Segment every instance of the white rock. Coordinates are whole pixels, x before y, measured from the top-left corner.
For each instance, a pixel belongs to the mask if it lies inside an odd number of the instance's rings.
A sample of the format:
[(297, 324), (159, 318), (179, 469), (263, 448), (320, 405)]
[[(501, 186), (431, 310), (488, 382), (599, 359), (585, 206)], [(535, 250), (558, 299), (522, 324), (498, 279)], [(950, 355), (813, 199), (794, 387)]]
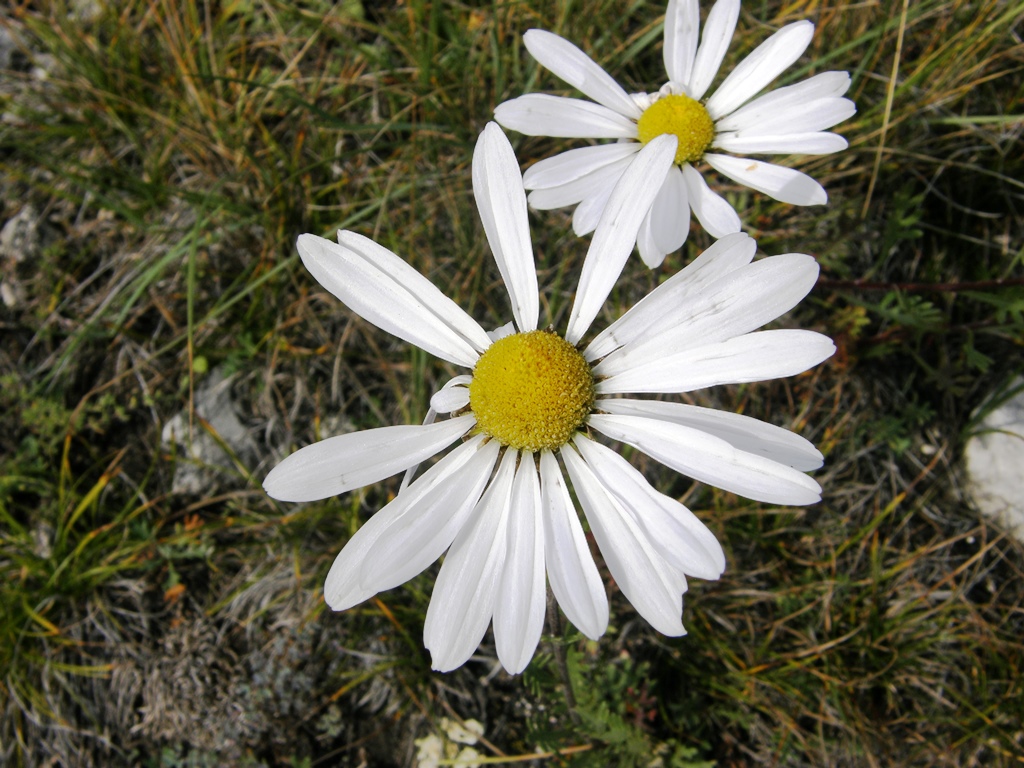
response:
[(977, 507), (985, 514), (991, 517), (1019, 540), (1024, 541), (1024, 379), (1017, 378), (1007, 390), (1014, 394), (984, 417), (974, 435), (968, 440), (965, 451), (970, 493)]

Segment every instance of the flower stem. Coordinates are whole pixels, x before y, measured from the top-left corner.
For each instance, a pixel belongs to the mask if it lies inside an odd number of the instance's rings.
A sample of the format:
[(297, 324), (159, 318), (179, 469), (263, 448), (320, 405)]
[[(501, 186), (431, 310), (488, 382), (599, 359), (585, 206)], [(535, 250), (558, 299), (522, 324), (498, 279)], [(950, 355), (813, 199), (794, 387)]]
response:
[(547, 605), (547, 619), (553, 653), (563, 683), (565, 700), (568, 713), (574, 725), (580, 726), (582, 722), (577, 710), (577, 703), (567, 663), (563, 628), (560, 613), (554, 596), (549, 587)]

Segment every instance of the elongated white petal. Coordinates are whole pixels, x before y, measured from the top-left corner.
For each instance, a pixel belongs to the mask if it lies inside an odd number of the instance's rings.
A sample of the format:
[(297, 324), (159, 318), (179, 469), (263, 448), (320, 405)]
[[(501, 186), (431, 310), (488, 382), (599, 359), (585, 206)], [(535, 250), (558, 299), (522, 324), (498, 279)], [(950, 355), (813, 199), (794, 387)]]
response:
[(788, 108), (772, 109), (759, 109), (747, 112), (748, 107), (755, 107), (761, 100), (756, 100), (718, 123), (715, 127), (720, 135), (735, 132), (742, 136), (785, 135), (816, 132), (831, 127), (855, 114), (856, 110), (854, 103), (848, 99), (829, 97), (798, 104)]
[(339, 232), (340, 245), (311, 234), (300, 235), (296, 244), (304, 264), (317, 281), (349, 307), (370, 323), (450, 362), (471, 367), (490, 342), (478, 324), (423, 276), (390, 251), (355, 233)]
[(622, 509), (629, 513), (654, 547), (668, 563), (687, 575), (712, 580), (720, 577), (725, 568), (725, 557), (720, 544), (712, 532), (684, 505), (654, 489), (639, 471), (613, 450), (578, 434), (574, 439), (574, 443), (608, 494), (616, 500)]
[(493, 614), (505, 559), (508, 521), (516, 457), (516, 451), (506, 451), (495, 477), (476, 506), (469, 521), (458, 534), (445, 559), (435, 584), (424, 623), (424, 646), (431, 651), (433, 669), (440, 671), (450, 671), (465, 663), (480, 644)]
[(579, 203), (573, 213), (573, 231), (579, 237), (593, 232), (599, 224), (603, 215), (609, 199), (617, 181), (622, 175), (618, 174), (614, 182), (595, 183), (593, 187)]
[(718, 0), (709, 12), (705, 25), (700, 45), (697, 52), (687, 93), (693, 99), (700, 100), (713, 82), (733, 36), (740, 11), (740, 0)]
[(809, 471), (822, 467), (824, 457), (808, 440), (786, 429), (737, 413), (673, 402), (615, 398), (598, 400), (595, 408), (609, 413), (639, 416), (667, 421), (695, 428), (721, 438), (740, 450), (760, 455), (802, 471)]
[(664, 25), (664, 42), (663, 57), (666, 71), (670, 81), (685, 87), (689, 84), (698, 45), (699, 19), (699, 8), (697, 0), (670, 0), (667, 7)]
[(827, 194), (820, 184), (806, 174), (796, 170), (761, 161), (709, 153), (704, 158), (715, 170), (741, 184), (762, 192), (779, 201), (796, 205), (818, 205), (827, 203)]
[(586, 462), (571, 448), (565, 447), (561, 454), (591, 529), (610, 572), (622, 592), (642, 617), (661, 633), (671, 636), (685, 635), (681, 619), (682, 595), (686, 590), (686, 580), (682, 573), (668, 564), (656, 550), (632, 517), (611, 498)]
[(374, 583), (365, 587), (362, 578), (368, 552), (379, 540), (392, 541), (390, 533), (398, 521), (436, 494), (438, 490), (455, 486), (457, 490), (471, 490), (476, 478), (464, 471), (469, 463), (480, 453), (484, 442), (482, 437), (477, 437), (459, 446), (438, 462), (362, 526), (337, 556), (327, 577), (324, 589), (325, 600), (332, 609), (338, 611), (347, 609), (369, 598), (380, 590)]
[(740, 232), (741, 228), (740, 218), (733, 207), (719, 194), (711, 190), (699, 172), (688, 164), (681, 168), (686, 185), (688, 202), (700, 224), (716, 239)]
[(609, 608), (605, 590), (556, 459), (550, 451), (543, 451), (540, 459), (542, 514), (546, 542), (545, 551), (546, 570), (553, 594), (570, 622), (593, 641), (599, 639), (608, 628)]
[(539, 29), (530, 29), (524, 35), (524, 41), (527, 48), (537, 61), (561, 79), (598, 103), (628, 118), (639, 119), (641, 112), (626, 92), (597, 64), (577, 46), (555, 34)]
[(641, 149), (642, 145), (637, 142), (618, 142), (575, 148), (538, 162), (525, 171), (523, 178), (524, 187), (529, 190), (554, 188), (578, 180), (605, 166), (633, 155)]
[[(852, 101), (840, 97), (847, 91), (851, 81), (848, 73), (834, 71), (821, 73), (796, 84), (775, 89), (749, 102), (716, 122), (716, 130), (721, 131), (759, 129), (768, 132), (782, 132), (784, 127), (798, 121), (802, 126), (794, 130), (820, 130), (830, 127), (852, 115), (856, 111)], [(820, 122), (806, 123), (802, 121), (817, 115)]]
[(714, 141), (714, 147), (739, 154), (789, 154), (820, 155), (833, 153), (847, 148), (848, 142), (843, 136), (827, 132), (809, 132), (807, 133), (788, 133), (784, 135), (759, 135), (747, 136), (736, 133), (719, 134)]
[(516, 323), (521, 332), (536, 331), (539, 311), (539, 295), (528, 221), (527, 204), (518, 162), (509, 141), (498, 125), (489, 122), (478, 139), (472, 162), (472, 175), (474, 194), (490, 247), (509, 294)]
[(528, 135), (570, 138), (634, 139), (638, 136), (635, 122), (604, 106), (581, 100), (542, 94), (527, 94), (498, 105), (494, 111), (495, 120), (506, 128)]
[(376, 593), (403, 583), (418, 574), (439, 558), (448, 548), (466, 522), (486, 486), (498, 456), (498, 446), (492, 440), (475, 450), (465, 465), (439, 482), (432, 478), (429, 485), (414, 483), (407, 491), (402, 514), (397, 514), (385, 533), (367, 548), (360, 576), (361, 587)]
[(623, 174), (612, 193), (587, 253), (571, 313), (566, 338), (572, 344), (577, 343), (589, 327), (621, 272), (626, 259), (633, 250), (638, 230), (671, 166), (677, 144), (675, 135), (661, 135), (650, 141), (633, 159)]
[(725, 275), (750, 263), (756, 252), (756, 242), (747, 234), (741, 232), (726, 236), (716, 242), (682, 270), (654, 290), (594, 338), (585, 351), (585, 358), (591, 362), (606, 356), (618, 348), (652, 334), (652, 329), (660, 326), (662, 319), (681, 306), (685, 305)]
[[(448, 414), (468, 404), (468, 390), (464, 389), (472, 380), (472, 375), (458, 375), (453, 377), (443, 386), (441, 390), (433, 395), (423, 422), (424, 425), (433, 424), (438, 414)], [(406, 488), (418, 471), (420, 464), (416, 463), (406, 469), (400, 488), (400, 492)], [(452, 393), (453, 386), (465, 391)], [(441, 406), (439, 410), (436, 406)]]
[(493, 618), (493, 626), (497, 655), (504, 668), (511, 674), (518, 674), (524, 670), (532, 658), (541, 637), (546, 607), (545, 542), (538, 472), (531, 453), (523, 451), (513, 484), (510, 515), (508, 520), (506, 557)]
[(709, 114), (715, 120), (732, 112), (760, 91), (800, 57), (811, 41), (814, 31), (814, 24), (805, 20), (786, 25), (763, 42), (732, 71), (705, 104)]
[(664, 180), (662, 186), (652, 205), (651, 218), (654, 239), (663, 256), (672, 253), (681, 248), (687, 237), (689, 229), (689, 206), (685, 182), (681, 170), (673, 164)]
[[(489, 346), (490, 340), (485, 341), (486, 333), (478, 323), (420, 273), (388, 249), (360, 234), (346, 230), (339, 230), (337, 234), (338, 246), (372, 267), (369, 276), (372, 281), (392, 281), (406, 291), (415, 303), (421, 303), (427, 310), (469, 343), (476, 352), (481, 352)], [(335, 282), (330, 286), (322, 282), (335, 296), (342, 298), (339, 292), (343, 290), (354, 296), (359, 291), (363, 291), (362, 302), (369, 304), (373, 296), (373, 290), (367, 291), (366, 286), (356, 286), (352, 277), (348, 272), (335, 269), (329, 275)], [(408, 322), (410, 326), (421, 321), (413, 315)], [(335, 244), (327, 240), (323, 241), (333, 248)], [(314, 235), (302, 235), (300, 240)], [(309, 269), (309, 262), (303, 257), (304, 262)], [(373, 319), (363, 315), (367, 319), (377, 324)], [(300, 245), (300, 258), (304, 254)], [(468, 365), (475, 365), (475, 359)], [(341, 299), (352, 306), (346, 299)], [(329, 267), (334, 265), (318, 265)]]
[(812, 478), (788, 466), (757, 455), (738, 450), (724, 440), (694, 428), (655, 419), (594, 413), (589, 420), (590, 426), (610, 438), (627, 443), (684, 475), (754, 500), (784, 505), (806, 505), (820, 500), (820, 487)]
[(547, 210), (575, 204), (594, 194), (610, 194), (625, 170), (634, 160), (635, 156), (631, 155), (602, 166), (579, 178), (558, 186), (534, 190), (528, 196), (530, 206), (538, 210)]
[(645, 265), (652, 269), (658, 267), (663, 261), (666, 254), (661, 252), (655, 240), (653, 230), (653, 213), (649, 211), (643, 221), (637, 234), (637, 248)]
[(263, 486), (270, 497), (285, 501), (310, 501), (326, 498), (382, 480), (434, 455), (466, 433), (476, 422), (472, 416), (465, 416), (434, 424), (389, 426), (331, 437), (300, 449), (283, 460), (265, 478)]
[(460, 375), (454, 377), (430, 398), (430, 406), (436, 413), (447, 414), (469, 405), (469, 395), (468, 386), (472, 379), (471, 375)]
[(811, 331), (786, 329), (755, 332), (720, 342), (700, 346), (675, 353), (656, 354), (649, 348), (644, 349), (645, 356), (625, 367), (621, 373), (610, 375), (596, 384), (598, 394), (631, 393), (682, 393), (717, 385), (763, 381), (799, 374), (829, 358), (836, 351), (833, 342), (827, 337)]
[[(653, 302), (660, 311), (653, 317), (649, 308), (644, 310), (645, 324), (642, 335), (634, 330), (631, 334), (635, 341), (606, 356), (595, 368), (596, 375), (611, 376), (683, 351), (727, 340), (752, 331), (790, 310), (811, 290), (818, 276), (818, 265), (812, 257), (802, 254), (784, 254), (741, 266), (720, 276), (713, 283), (704, 281), (698, 294), (689, 286), (674, 287), (672, 292), (677, 300), (669, 305), (663, 298)], [(638, 321), (627, 320), (626, 324)]]

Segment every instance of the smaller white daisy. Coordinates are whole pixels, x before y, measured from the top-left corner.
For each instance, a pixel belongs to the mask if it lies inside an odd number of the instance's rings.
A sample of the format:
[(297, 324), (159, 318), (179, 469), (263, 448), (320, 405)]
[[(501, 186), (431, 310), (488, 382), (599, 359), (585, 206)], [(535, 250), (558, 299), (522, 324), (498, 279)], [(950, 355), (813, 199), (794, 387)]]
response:
[(301, 449), (278, 464), (263, 481), (268, 495), (285, 501), (310, 501), (349, 491), (405, 471), (459, 443), (361, 527), (338, 555), (325, 581), (325, 600), (335, 610), (345, 610), (411, 578), (445, 555), (426, 614), (423, 639), (436, 670), (452, 670), (468, 660), (492, 623), (498, 659), (510, 674), (523, 671), (538, 645), (545, 616), (546, 582), (570, 621), (594, 640), (609, 626), (609, 604), (566, 481), (566, 474), (606, 563), (621, 592), (654, 628), (667, 635), (685, 635), (680, 613), (688, 576), (717, 579), (725, 567), (724, 553), (712, 532), (680, 502), (656, 491), (630, 463), (595, 437), (630, 445), (679, 472), (758, 501), (805, 505), (820, 500), (820, 486), (804, 472), (821, 466), (822, 456), (806, 439), (742, 415), (672, 402), (624, 398), (627, 393), (682, 393), (722, 383), (752, 382), (800, 373), (832, 355), (835, 345), (823, 335), (803, 330), (755, 330), (795, 306), (814, 284), (819, 268), (811, 256), (788, 254), (754, 261), (755, 243), (741, 232), (721, 240), (588, 342), (582, 342), (633, 248), (637, 230), (675, 151), (675, 137), (658, 137), (645, 146), (614, 189), (587, 254), (564, 336), (539, 326), (539, 295), (520, 167), (507, 138), (493, 122), (482, 133), (473, 156), (473, 187), (485, 232), (510, 296), (514, 320), (491, 335), (394, 253), (353, 232), (338, 232), (339, 243), (303, 234), (297, 244), (303, 263), (322, 285), (370, 323), (473, 373), (457, 375), (431, 398), (426, 424), (386, 427), (332, 437)]
[[(851, 82), (847, 72), (826, 72), (750, 100), (800, 57), (812, 39), (814, 27), (810, 21), (795, 22), (780, 29), (741, 62), (706, 101), (704, 95), (715, 78), (733, 34), (739, 14), (740, 0), (720, 0), (711, 8), (698, 46), (699, 0), (669, 0), (664, 27), (664, 63), (669, 80), (655, 93), (629, 94), (577, 46), (552, 33), (533, 28), (524, 35), (526, 47), (540, 64), (596, 102), (539, 94), (527, 94), (498, 105), (494, 117), (502, 126), (533, 136), (619, 140), (615, 143), (574, 149), (534, 164), (523, 177), (532, 208), (543, 210), (576, 205), (572, 226), (578, 236), (595, 230), (613, 187), (640, 147), (662, 133), (677, 136), (678, 145), (672, 166), (638, 233), (637, 246), (646, 265), (655, 267), (687, 240), (691, 209), (705, 230), (716, 238), (740, 231), (740, 219), (731, 205), (708, 185), (696, 167), (702, 163), (738, 183), (795, 206), (827, 203), (827, 193), (813, 178), (793, 169), (741, 156), (752, 154), (829, 154), (847, 147), (844, 137), (824, 131), (855, 114), (855, 104), (843, 96)], [(710, 151), (723, 150), (741, 157)]]

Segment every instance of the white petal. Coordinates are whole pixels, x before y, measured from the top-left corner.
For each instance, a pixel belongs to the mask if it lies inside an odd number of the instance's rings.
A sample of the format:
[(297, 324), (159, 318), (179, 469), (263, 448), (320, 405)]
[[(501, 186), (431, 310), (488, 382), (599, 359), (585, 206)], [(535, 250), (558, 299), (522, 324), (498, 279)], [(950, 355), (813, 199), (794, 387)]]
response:
[(493, 626), (497, 655), (505, 670), (511, 674), (518, 674), (524, 670), (533, 656), (539, 642), (544, 622), (546, 605), (545, 552), (544, 528), (541, 518), (541, 504), (539, 478), (532, 453), (523, 451), (513, 485), (511, 507), (507, 530), (507, 545), (505, 562), (493, 618)]
[(651, 208), (651, 217), (654, 239), (663, 256), (674, 252), (681, 248), (687, 237), (689, 229), (689, 206), (686, 187), (682, 173), (678, 166), (672, 165)]
[(488, 333), (488, 335), (492, 342), (508, 336), (516, 334), (515, 324), (513, 320), (509, 322)]
[(536, 60), (565, 82), (600, 104), (628, 118), (639, 119), (641, 112), (626, 92), (598, 65), (577, 46), (555, 34), (539, 29), (531, 29), (524, 34), (525, 45)]
[(523, 176), (524, 187), (529, 190), (557, 187), (579, 179), (602, 167), (632, 155), (639, 151), (642, 146), (639, 142), (616, 142), (572, 149), (536, 163), (526, 170)]
[[(327, 577), (324, 588), (325, 600), (333, 610), (344, 610), (369, 598), (379, 591), (376, 585), (363, 586), (363, 572), (367, 564), (366, 555), (379, 540), (390, 542), (393, 527), (421, 502), (434, 496), (438, 490), (455, 486), (456, 490), (470, 491), (477, 480), (466, 469), (467, 465), (485, 451), (494, 451), (483, 446), (484, 438), (478, 437), (459, 446), (432, 467), (412, 485), (398, 494), (395, 499), (368, 520), (355, 534), (337, 556)], [(492, 454), (489, 459), (492, 466), (495, 460)], [(482, 462), (486, 465), (487, 457), (483, 455)]]
[[(490, 345), (489, 339), (485, 341), (486, 334), (477, 322), (415, 269), (389, 250), (366, 237), (351, 231), (339, 230), (337, 234), (338, 246), (351, 252), (353, 256), (365, 262), (373, 270), (368, 270), (371, 279), (380, 281), (382, 273), (385, 281), (392, 281), (405, 290), (415, 302), (422, 303), (429, 311), (468, 342), (476, 352), (482, 352)], [(354, 288), (352, 275), (334, 270), (329, 278), (342, 281), (346, 286), (323, 284), (335, 295), (341, 298), (338, 291), (347, 290), (351, 295), (366, 287)], [(365, 293), (361, 298), (365, 303), (370, 304), (370, 299)], [(414, 317), (409, 320), (410, 325), (419, 321)], [(336, 244), (325, 240), (333, 249)], [(314, 235), (302, 235), (300, 240)], [(475, 365), (477, 355), (469, 365)], [(308, 269), (310, 263), (303, 259)]]
[(777, 31), (754, 50), (732, 71), (706, 103), (705, 106), (712, 119), (717, 119), (732, 112), (760, 91), (800, 57), (813, 38), (814, 24), (805, 20), (790, 24)]
[(594, 231), (599, 224), (618, 178), (622, 178), (620, 173), (613, 182), (596, 183), (588, 194), (578, 204), (573, 214), (573, 231), (578, 236), (583, 236)]
[(809, 471), (822, 467), (824, 457), (808, 440), (786, 429), (737, 413), (673, 402), (615, 398), (598, 400), (596, 407), (605, 412), (623, 415), (643, 416), (680, 424), (704, 431), (726, 441), (739, 450), (760, 455), (802, 471)]
[[(756, 107), (761, 99), (756, 100), (718, 123), (716, 127), (719, 135), (735, 132), (744, 137), (768, 135), (786, 135), (816, 132), (831, 127), (855, 114), (856, 110), (854, 103), (846, 98), (823, 98), (779, 110), (758, 109), (747, 112), (748, 108)], [(761, 98), (770, 97), (773, 92)]]
[(730, 43), (736, 26), (740, 9), (740, 0), (718, 0), (709, 13), (705, 25), (700, 45), (697, 52), (687, 93), (692, 99), (700, 100), (713, 82)]
[(513, 313), (520, 332), (536, 330), (539, 311), (539, 295), (528, 221), (527, 204), (518, 162), (507, 138), (496, 123), (488, 123), (478, 140), (472, 163), (473, 190), (488, 242), (511, 299)]
[(475, 419), (468, 415), (430, 425), (400, 425), (367, 430), (331, 437), (300, 449), (283, 460), (265, 478), (263, 486), (270, 497), (285, 501), (312, 501), (340, 494), (387, 478), (439, 452), (463, 435), (475, 424)]
[(622, 592), (641, 616), (660, 632), (672, 637), (685, 634), (681, 619), (682, 595), (686, 590), (686, 580), (682, 573), (668, 564), (656, 550), (630, 514), (622, 510), (618, 503), (610, 497), (585, 461), (572, 448), (566, 447), (561, 452), (578, 498), (611, 574)]
[(775, 89), (753, 100), (716, 122), (716, 130), (729, 131), (755, 128), (769, 132), (784, 132), (785, 127), (805, 118), (817, 115), (821, 118), (820, 124), (800, 124), (805, 126), (793, 130), (819, 130), (830, 127), (853, 114), (855, 110), (854, 102), (839, 97), (846, 92), (851, 82), (848, 73), (832, 71), (821, 73), (796, 84)]
[(461, 409), (469, 404), (469, 394), (468, 385), (473, 378), (468, 375), (455, 376), (430, 398), (430, 406), (436, 413), (447, 414)]
[(498, 105), (494, 111), (495, 120), (506, 128), (528, 135), (570, 138), (624, 139), (635, 139), (637, 135), (636, 123), (606, 107), (586, 101), (543, 94), (527, 94)]
[(490, 441), (474, 451), (468, 461), (454, 473), (438, 478), (427, 473), (406, 491), (401, 513), (396, 513), (385, 534), (369, 545), (361, 568), (360, 583), (362, 587), (375, 593), (402, 584), (421, 572), (442, 555), (465, 524), (486, 486), (498, 456), (499, 448)]
[(642, 222), (637, 235), (637, 248), (644, 263), (647, 267), (653, 269), (661, 265), (666, 254), (660, 251), (653, 234), (652, 212), (649, 211)]
[(846, 149), (848, 145), (847, 140), (839, 135), (827, 132), (810, 132), (779, 135), (764, 135), (742, 136), (737, 133), (728, 133), (716, 135), (713, 147), (740, 154), (787, 154), (820, 155), (832, 153)]
[(611, 194), (611, 190), (618, 182), (626, 168), (634, 161), (635, 155), (630, 155), (595, 169), (586, 175), (558, 186), (534, 190), (529, 195), (529, 205), (537, 210), (547, 210), (575, 204), (594, 194)]
[(698, 44), (699, 20), (699, 8), (697, 0), (669, 0), (664, 23), (664, 41), (663, 58), (669, 80), (684, 86), (689, 83)]
[(546, 567), (553, 594), (570, 622), (593, 641), (599, 639), (607, 629), (609, 618), (608, 599), (576, 512), (554, 455), (548, 451), (543, 451), (540, 461), (543, 520), (546, 542), (545, 553)]
[(431, 651), (433, 669), (448, 672), (464, 664), (480, 644), (494, 611), (506, 552), (506, 532), (510, 508), (511, 494), (517, 451), (506, 451), (495, 477), (476, 506), (469, 521), (459, 533), (446, 556), (434, 587), (424, 623), (424, 646)]
[(741, 223), (738, 215), (731, 205), (721, 196), (711, 190), (699, 172), (688, 164), (681, 167), (687, 188), (689, 204), (702, 227), (714, 237), (719, 238), (739, 232), (741, 228)]
[[(430, 405), (424, 418), (423, 425), (434, 424), (439, 413), (448, 414), (468, 404), (468, 391), (452, 393), (450, 388), (457, 387), (462, 391), (472, 380), (472, 375), (459, 375), (454, 377), (445, 384), (442, 389), (431, 397)], [(400, 492), (406, 488), (417, 473), (421, 463), (417, 462), (406, 469), (400, 488)], [(438, 410), (434, 405), (440, 405), (443, 410)]]
[(633, 250), (639, 228), (672, 164), (678, 140), (672, 135), (661, 135), (650, 141), (632, 160), (613, 191), (587, 253), (571, 313), (566, 338), (572, 344), (577, 343), (589, 327), (621, 272), (626, 259)]
[(779, 201), (796, 205), (818, 205), (827, 203), (827, 194), (820, 184), (805, 174), (796, 170), (760, 161), (717, 154), (707, 153), (703, 159), (716, 170), (741, 184), (762, 192)]
[(757, 501), (788, 505), (806, 505), (820, 500), (820, 487), (812, 478), (790, 467), (753, 454), (738, 450), (725, 441), (696, 429), (677, 424), (642, 417), (594, 414), (589, 419), (590, 426), (608, 437), (631, 445), (674, 470), (700, 481)]
[(668, 563), (687, 575), (707, 579), (718, 579), (725, 568), (725, 557), (720, 544), (712, 532), (692, 512), (679, 502), (655, 490), (638, 470), (616, 452), (579, 434), (574, 439), (574, 443), (608, 494), (616, 500), (644, 532), (654, 547)]
[(430, 282), (396, 255), (366, 238), (351, 232), (339, 232), (340, 245), (307, 233), (298, 238), (297, 247), (304, 264), (317, 281), (355, 312), (377, 327), (453, 363), (472, 367), (479, 355), (490, 343), (481, 327)]
[(725, 275), (750, 263), (756, 252), (756, 242), (747, 234), (741, 232), (726, 236), (716, 242), (682, 270), (660, 285), (597, 336), (586, 349), (585, 358), (592, 362), (608, 355), (616, 349), (652, 333), (651, 328), (660, 327), (661, 320), (678, 307), (685, 305)]
[(784, 254), (740, 266), (720, 276), (713, 282), (702, 281), (699, 293), (694, 290), (695, 286), (673, 285), (672, 304), (661, 298), (654, 302), (660, 313), (652, 316), (650, 308), (644, 310), (645, 324), (642, 334), (633, 329), (630, 335), (636, 340), (607, 355), (595, 368), (595, 375), (611, 376), (689, 349), (700, 348), (750, 332), (789, 311), (811, 290), (817, 279), (819, 268), (813, 257), (802, 254)]
[(643, 358), (631, 362), (622, 373), (611, 375), (596, 384), (598, 394), (630, 393), (682, 393), (717, 385), (757, 382), (799, 374), (834, 355), (835, 347), (830, 338), (811, 331), (786, 329), (761, 331), (675, 353), (667, 352), (659, 355), (647, 347)]

